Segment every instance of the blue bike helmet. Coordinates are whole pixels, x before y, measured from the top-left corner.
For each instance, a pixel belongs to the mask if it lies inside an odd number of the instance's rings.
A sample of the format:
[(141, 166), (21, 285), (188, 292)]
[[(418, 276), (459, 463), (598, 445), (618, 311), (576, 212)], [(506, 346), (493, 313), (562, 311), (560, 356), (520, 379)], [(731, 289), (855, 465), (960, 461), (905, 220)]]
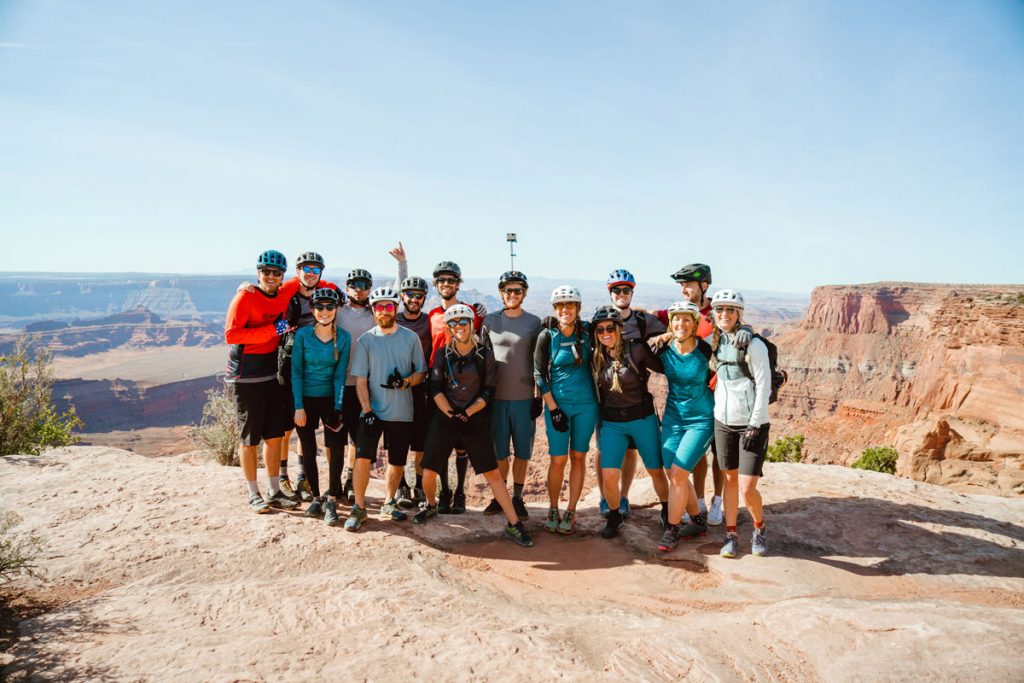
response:
[(260, 254), (257, 261), (257, 268), (276, 268), (286, 272), (287, 269), (287, 262), (286, 258), (281, 252), (274, 250), (267, 250)]
[(610, 274), (607, 281), (607, 286), (609, 289), (617, 285), (627, 285), (635, 289), (636, 283), (635, 278), (630, 271), (623, 269), (617, 269)]

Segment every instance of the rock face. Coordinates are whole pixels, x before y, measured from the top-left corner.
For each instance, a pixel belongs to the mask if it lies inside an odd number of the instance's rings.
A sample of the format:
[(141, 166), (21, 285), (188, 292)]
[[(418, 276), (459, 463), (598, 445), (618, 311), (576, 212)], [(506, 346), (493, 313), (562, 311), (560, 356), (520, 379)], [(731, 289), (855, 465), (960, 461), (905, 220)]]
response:
[[(566, 538), (541, 531), (542, 506), (532, 506), (527, 527), (537, 544), (528, 550), (501, 539), (501, 518), (483, 516), (478, 508), (460, 516), (440, 516), (423, 526), (376, 519), (384, 488), (373, 478), (368, 500), (372, 517), (360, 533), (349, 533), (298, 513), (250, 514), (238, 469), (206, 464), (188, 457), (151, 459), (115, 449), (75, 448), (38, 457), (0, 458), (0, 498), (24, 520), (13, 531), (38, 534), (46, 542), (37, 577), (19, 585), (44, 606), (19, 624), (16, 638), (0, 659), (3, 680), (214, 680), (433, 680), (708, 681), (1018, 680), (1024, 664), (1024, 500), (959, 494), (944, 488), (845, 467), (768, 464), (763, 483), (771, 556), (749, 556), (750, 524), (740, 515), (741, 556), (731, 561), (718, 556), (720, 531), (661, 555), (654, 546), (661, 532), (655, 508), (636, 508), (617, 539), (601, 540), (595, 495), (581, 502), (578, 533)], [(638, 499), (650, 493), (637, 481)]]
[(165, 427), (199, 423), (208, 390), (224, 387), (222, 380), (215, 376), (204, 377), (149, 386), (129, 380), (94, 380), (74, 379), (56, 381), (53, 388), (53, 402), (60, 412), (73, 405), (84, 424), (82, 432), (102, 432), (153, 427)]
[(790, 380), (773, 411), (773, 424), (786, 433), (802, 432), (809, 438), (804, 459), (813, 462), (850, 463), (866, 446), (893, 445), (900, 452), (898, 474), (919, 480), (973, 489), (982, 488), (1005, 495), (1024, 495), (1024, 328), (1023, 287), (932, 285), (884, 283), (873, 285), (816, 287), (805, 320), (799, 327), (774, 338)]

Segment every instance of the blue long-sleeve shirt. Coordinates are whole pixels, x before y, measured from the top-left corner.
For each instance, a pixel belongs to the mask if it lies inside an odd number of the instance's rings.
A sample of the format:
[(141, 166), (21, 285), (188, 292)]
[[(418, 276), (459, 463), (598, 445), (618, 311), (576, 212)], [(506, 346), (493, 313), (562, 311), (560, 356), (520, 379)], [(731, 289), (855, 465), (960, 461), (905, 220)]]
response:
[(334, 408), (340, 410), (345, 386), (351, 346), (351, 337), (344, 329), (336, 327), (338, 359), (334, 360), (334, 343), (330, 341), (324, 342), (315, 336), (315, 326), (302, 327), (296, 331), (291, 359), (292, 367), (292, 388), (296, 410), (303, 409), (303, 397), (334, 397)]

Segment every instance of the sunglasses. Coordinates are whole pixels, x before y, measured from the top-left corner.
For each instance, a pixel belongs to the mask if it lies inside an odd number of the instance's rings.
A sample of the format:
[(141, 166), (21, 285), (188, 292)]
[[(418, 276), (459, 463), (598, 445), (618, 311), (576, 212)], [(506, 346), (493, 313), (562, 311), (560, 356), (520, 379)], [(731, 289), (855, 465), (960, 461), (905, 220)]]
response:
[(574, 307), (574, 308), (578, 305), (574, 302), (558, 302), (552, 305), (557, 311), (567, 306)]
[(266, 277), (283, 277), (284, 271), (276, 269), (264, 268), (260, 268), (259, 273)]
[(523, 295), (525, 290), (523, 288), (519, 288), (507, 287), (501, 291), (506, 294), (512, 295), (519, 296)]
[(633, 288), (628, 286), (615, 286), (610, 289), (611, 294), (625, 294), (632, 293)]
[(723, 313), (738, 313), (739, 309), (737, 308), (726, 306), (715, 307), (715, 312), (720, 314)]
[(314, 266), (301, 266), (303, 273), (310, 274), (314, 274), (318, 275), (322, 273), (322, 268)]
[(373, 305), (373, 310), (376, 312), (394, 312), (396, 309), (396, 305), (393, 303), (379, 303)]
[(435, 284), (446, 285), (454, 285), (460, 282), (458, 279), (449, 277), (442, 277), (444, 278), (439, 278), (435, 280)]
[(460, 326), (465, 326), (470, 324), (470, 319), (466, 318), (462, 319), (458, 319), (449, 321), (446, 323), (449, 328), (453, 329)]
[(337, 305), (333, 303), (317, 303), (313, 304), (313, 308), (318, 311), (322, 311), (324, 310), (329, 311), (333, 311), (337, 309)]
[(421, 300), (425, 298), (425, 293), (416, 291), (407, 291), (402, 293), (404, 296), (412, 300)]
[(613, 322), (608, 324), (601, 324), (596, 326), (595, 330), (597, 334), (606, 334), (614, 332), (617, 326)]
[(363, 281), (353, 281), (355, 282), (348, 283), (348, 287), (360, 291), (366, 291), (370, 289), (371, 285), (370, 283)]

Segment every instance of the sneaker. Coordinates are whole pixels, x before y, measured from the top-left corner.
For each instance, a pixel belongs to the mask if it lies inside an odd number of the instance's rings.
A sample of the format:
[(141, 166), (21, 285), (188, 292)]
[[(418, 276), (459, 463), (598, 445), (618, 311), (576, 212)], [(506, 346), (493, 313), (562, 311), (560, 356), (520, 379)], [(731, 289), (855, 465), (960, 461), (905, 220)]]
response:
[(550, 508), (547, 521), (544, 524), (544, 530), (554, 534), (558, 531), (561, 521), (558, 509), (556, 508)]
[(327, 499), (323, 504), (324, 518), (326, 525), (333, 527), (338, 525), (339, 521), (338, 514), (337, 516), (336, 501)]
[(607, 518), (610, 512), (610, 508), (608, 502), (602, 497), (599, 503), (599, 509), (600, 513), (603, 518)]
[(297, 502), (301, 500), (301, 498), (292, 485), (289, 479), (285, 478), (280, 478), (280, 489), (286, 498)]
[(426, 503), (425, 493), (422, 487), (413, 487), (414, 495), (413, 500), (416, 507), (422, 507), (422, 505)]
[(623, 497), (620, 499), (619, 512), (624, 520), (629, 517), (631, 513), (631, 511), (628, 499), (629, 498)]
[(709, 525), (717, 526), (722, 524), (723, 520), (723, 502), (721, 496), (714, 496), (712, 503), (707, 515), (707, 521)]
[(252, 495), (249, 501), (250, 508), (257, 514), (264, 514), (270, 512), (270, 507), (262, 495), (257, 493)]
[(349, 504), (354, 504), (355, 499), (354, 492), (354, 488), (352, 476), (346, 479), (343, 488), (343, 496)]
[(397, 505), (402, 508), (407, 509), (412, 509), (415, 505), (412, 498), (412, 492), (409, 486), (404, 482), (402, 482), (398, 489), (397, 500)]
[(503, 513), (503, 511), (501, 506), (496, 499), (493, 498), (483, 511), (484, 515), (490, 516)]
[(706, 523), (702, 524), (696, 521), (692, 521), (678, 529), (677, 535), (680, 540), (691, 540), (700, 537), (707, 535), (708, 527)]
[(451, 491), (442, 491), (438, 496), (437, 510), (439, 514), (451, 514), (452, 510), (451, 505), (452, 495)]
[(529, 517), (529, 513), (527, 508), (523, 499), (518, 497), (512, 497), (512, 503), (519, 521), (526, 521)]
[(279, 491), (266, 499), (267, 503), (272, 507), (285, 510), (289, 510), (297, 508), (300, 505), (297, 497), (293, 500), (284, 495), (283, 491)]
[(667, 529), (665, 531), (659, 542), (658, 549), (664, 552), (671, 552), (675, 547), (679, 539), (679, 525), (671, 526)]
[(382, 519), (389, 519), (392, 521), (403, 521), (407, 519), (407, 514), (399, 508), (395, 499), (392, 499), (381, 506), (380, 511), (380, 515)]
[(313, 500), (313, 497), (310, 485), (307, 479), (299, 479), (296, 484), (296, 490), (300, 498), (304, 502), (309, 502)]
[(699, 497), (698, 502), (699, 513), (703, 514), (706, 516), (708, 512), (707, 506), (705, 500)]
[(466, 512), (466, 497), (464, 492), (456, 492), (454, 495), (450, 513), (453, 514), (462, 514)]
[(720, 551), (720, 555), (723, 557), (732, 558), (738, 554), (738, 536), (734, 533), (728, 533), (726, 536)]
[(367, 519), (367, 513), (365, 509), (353, 503), (351, 512), (348, 518), (345, 522), (344, 527), (346, 531), (354, 532), (358, 530)]
[(438, 514), (438, 505), (431, 506), (424, 504), (414, 516), (412, 520), (414, 524), (423, 524)]
[(766, 537), (766, 533), (764, 528), (759, 529), (755, 528), (752, 535), (751, 550), (752, 554), (759, 556), (764, 556), (767, 552)]
[(504, 533), (505, 536), (513, 540), (517, 545), (525, 547), (532, 547), (534, 543), (530, 536), (526, 533), (522, 521), (515, 524), (507, 524)]
[(323, 516), (324, 511), (322, 502), (314, 499), (304, 512), (304, 516), (310, 518), (317, 518)]
[(567, 510), (558, 525), (558, 534), (567, 535), (574, 533), (576, 530), (575, 518), (576, 514), (574, 510)]
[(605, 525), (599, 533), (602, 538), (609, 539), (613, 538), (618, 535), (618, 530), (624, 521), (621, 516), (617, 511), (613, 514), (610, 512)]

